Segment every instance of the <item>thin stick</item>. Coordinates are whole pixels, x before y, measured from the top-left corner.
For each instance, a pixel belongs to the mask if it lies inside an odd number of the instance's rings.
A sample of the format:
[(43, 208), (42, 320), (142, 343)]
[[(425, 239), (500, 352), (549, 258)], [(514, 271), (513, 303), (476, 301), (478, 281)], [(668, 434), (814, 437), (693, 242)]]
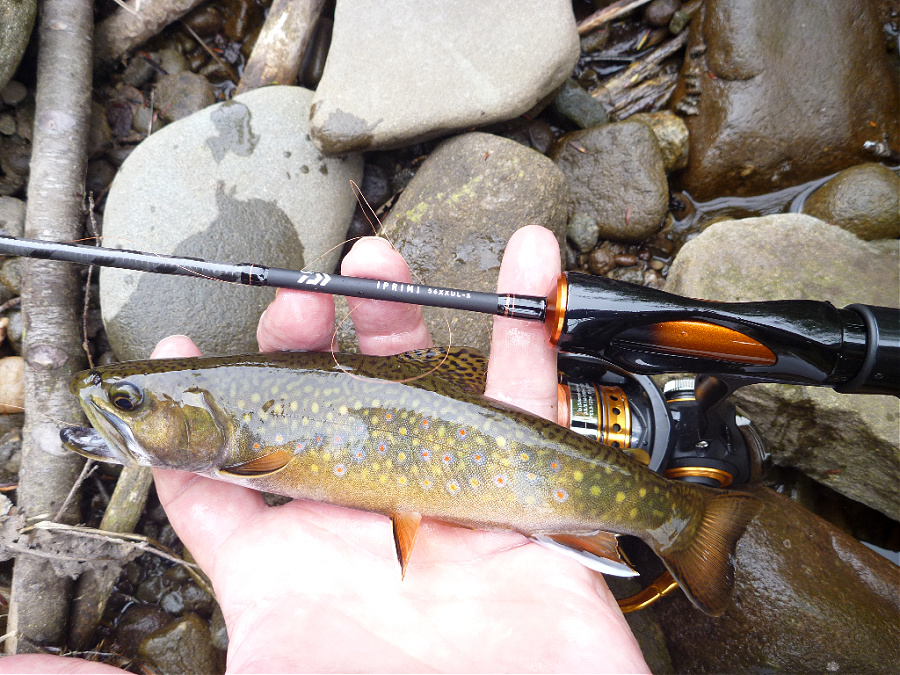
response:
[(95, 463), (93, 459), (87, 459), (82, 468), (81, 472), (71, 488), (59, 510), (52, 521), (57, 524), (64, 514), (81, 485), (91, 472), (96, 469)]
[(597, 11), (581, 22), (577, 25), (578, 35), (584, 35), (608, 22), (650, 1), (651, 0), (617, 0), (617, 1)]

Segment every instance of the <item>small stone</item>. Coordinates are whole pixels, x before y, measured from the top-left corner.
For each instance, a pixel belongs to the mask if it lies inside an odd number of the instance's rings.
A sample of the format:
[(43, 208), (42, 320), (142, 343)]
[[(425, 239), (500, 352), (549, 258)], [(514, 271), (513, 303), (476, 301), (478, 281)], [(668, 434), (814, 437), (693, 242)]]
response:
[(155, 670), (162, 675), (172, 675), (186, 673), (217, 673), (217, 659), (207, 624), (195, 614), (188, 614), (180, 619), (156, 631), (142, 641), (139, 648), (139, 655), (151, 662)]
[(647, 124), (653, 132), (660, 146), (665, 171), (670, 172), (684, 168), (688, 165), (689, 151), (689, 136), (687, 128), (682, 118), (669, 111), (663, 111), (654, 113), (639, 113), (632, 115), (629, 119)]
[(0, 266), (0, 283), (8, 289), (15, 295), (20, 295), (21, 291), (22, 258), (16, 257), (4, 260)]
[(17, 81), (9, 81), (6, 85), (0, 92), (0, 99), (8, 105), (15, 106), (22, 102), (27, 97), (27, 89), (24, 84)]
[(9, 319), (9, 323), (7, 327), (7, 340), (16, 354), (21, 354), (22, 349), (23, 329), (23, 321), (21, 311), (15, 310), (7, 313)]
[(644, 280), (644, 271), (638, 266), (631, 266), (627, 267), (618, 267), (610, 271), (606, 276), (613, 279), (637, 285), (642, 285)]
[(646, 286), (662, 290), (665, 284), (664, 278), (654, 269), (649, 269), (644, 272), (642, 284)]
[(581, 47), (581, 51), (585, 53), (602, 50), (609, 41), (610, 32), (607, 24), (604, 26), (581, 37), (580, 41)]
[(22, 412), (24, 404), (24, 359), (19, 356), (11, 356), (0, 359), (0, 413), (4, 414)]
[(221, 13), (213, 7), (205, 6), (191, 12), (182, 19), (183, 23), (188, 26), (201, 38), (210, 38), (216, 35), (223, 27), (223, 19)]
[(138, 88), (142, 87), (152, 80), (156, 72), (148, 60), (141, 55), (135, 55), (131, 60), (122, 75), (122, 81), (126, 84)]
[(591, 250), (596, 246), (599, 235), (599, 230), (595, 219), (583, 212), (576, 212), (570, 220), (568, 224), (567, 236), (577, 247), (581, 252), (587, 252)]
[(153, 605), (133, 604), (124, 611), (116, 627), (116, 640), (120, 647), (123, 654), (132, 657), (137, 656), (141, 641), (147, 636), (157, 631), (173, 622), (175, 618)]
[(900, 176), (879, 163), (866, 163), (842, 171), (813, 193), (805, 202), (802, 212), (851, 232), (864, 240), (893, 239), (900, 237)]
[(154, 110), (149, 107), (142, 107), (137, 108), (134, 112), (132, 119), (132, 129), (137, 132), (143, 134), (148, 134), (152, 131), (156, 131), (166, 124), (163, 120), (158, 118), (154, 121)]
[(227, 629), (222, 611), (216, 602), (210, 622), (210, 629), (213, 645), (220, 650), (227, 650), (228, 646), (228, 636)]
[(683, 11), (678, 11), (673, 14), (668, 27), (671, 34), (676, 35), (680, 34), (691, 22), (691, 15)]
[(661, 271), (665, 267), (665, 263), (663, 261), (654, 259), (648, 262), (648, 266), (654, 270)]
[(614, 259), (617, 266), (622, 267), (628, 267), (637, 264), (637, 257), (632, 254), (618, 254)]
[(154, 103), (156, 108), (166, 120), (171, 122), (184, 118), (215, 103), (215, 96), (211, 85), (204, 77), (190, 72), (183, 72), (178, 74), (163, 76), (158, 83)]
[(105, 107), (98, 103), (92, 101), (91, 108), (91, 114), (88, 138), (88, 156), (94, 156), (110, 145), (112, 140), (112, 131), (107, 116), (107, 111)]
[(647, 22), (654, 26), (659, 27), (668, 26), (675, 13), (681, 9), (681, 0), (653, 0), (645, 9), (644, 15)]
[(26, 206), (24, 201), (12, 197), (4, 196), (0, 196), (0, 235), (18, 237), (22, 237), (24, 233), (24, 227)]
[(605, 110), (599, 101), (594, 98), (574, 80), (569, 78), (563, 84), (551, 105), (553, 112), (582, 129), (599, 126), (607, 123), (608, 119)]
[[(168, 48), (160, 50), (157, 57), (159, 66), (164, 70), (167, 75), (177, 75), (188, 70), (188, 64), (187, 60), (182, 53), (174, 49)], [(160, 74), (160, 80), (166, 76)]]
[(615, 258), (615, 254), (607, 247), (601, 245), (590, 253), (588, 260), (588, 265), (591, 272), (596, 275), (604, 275), (616, 267)]
[(0, 134), (9, 136), (16, 132), (16, 124), (14, 115), (10, 113), (0, 114)]

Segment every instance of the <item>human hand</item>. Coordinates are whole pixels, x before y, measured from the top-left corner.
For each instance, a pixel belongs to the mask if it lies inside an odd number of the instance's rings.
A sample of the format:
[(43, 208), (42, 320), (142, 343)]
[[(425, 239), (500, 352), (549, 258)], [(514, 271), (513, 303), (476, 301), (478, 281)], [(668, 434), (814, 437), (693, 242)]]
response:
[[(158, 494), (179, 537), (211, 579), (229, 631), (228, 670), (243, 672), (330, 671), (540, 671), (647, 672), (640, 650), (601, 576), (572, 560), (533, 544), (520, 534), (474, 531), (423, 520), (405, 579), (401, 581), (389, 520), (381, 515), (299, 500), (269, 508), (259, 492), (183, 472), (154, 470)], [(556, 354), (547, 344), (542, 326), (497, 317), (495, 321), (486, 394), (554, 420), (556, 411)], [(330, 296), (281, 290), (259, 322), (258, 341), (262, 352), (283, 349), (330, 350), (335, 309)], [(361, 351), (382, 356), (431, 345), (420, 307), (379, 301), (350, 300)], [(517, 232), (507, 246), (497, 290), (542, 296), (560, 270), (556, 239), (544, 228), (528, 227)], [(359, 241), (343, 262), (343, 274), (411, 282), (406, 262), (384, 241), (369, 238)], [(196, 356), (200, 351), (185, 337), (171, 337), (158, 344), (153, 357)]]

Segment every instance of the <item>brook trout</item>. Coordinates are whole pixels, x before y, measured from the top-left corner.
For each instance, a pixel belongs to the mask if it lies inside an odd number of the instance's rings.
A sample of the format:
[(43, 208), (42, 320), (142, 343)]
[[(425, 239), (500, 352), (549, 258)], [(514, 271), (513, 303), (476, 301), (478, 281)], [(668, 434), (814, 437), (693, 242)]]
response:
[(336, 355), (298, 352), (129, 362), (81, 372), (70, 383), (94, 428), (70, 427), (60, 432), (68, 448), (103, 461), (181, 469), (265, 491), (381, 513), (393, 519), (398, 558), (405, 573), (420, 517), (486, 530), (513, 530), (571, 555), (597, 569), (605, 559), (620, 563), (614, 533), (635, 535), (652, 547), (696, 606), (712, 615), (722, 614), (729, 600), (733, 579), (732, 559), (736, 542), (761, 506), (755, 497), (666, 480), (623, 453), (540, 418), (484, 397), (485, 358), (466, 349), (417, 351), (390, 357)]

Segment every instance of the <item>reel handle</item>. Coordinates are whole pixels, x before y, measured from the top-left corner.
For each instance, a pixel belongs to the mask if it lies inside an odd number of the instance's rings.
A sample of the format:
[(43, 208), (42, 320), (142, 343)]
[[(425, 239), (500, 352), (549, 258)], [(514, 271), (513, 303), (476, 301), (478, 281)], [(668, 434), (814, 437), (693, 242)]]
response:
[(706, 373), (726, 380), (732, 389), (749, 383), (774, 382), (834, 387), (839, 392), (900, 395), (900, 309), (855, 304), (839, 310), (827, 302), (803, 300), (727, 303), (696, 300), (603, 277), (567, 272), (559, 277), (556, 289), (548, 295), (547, 325), (551, 340), (563, 350), (600, 357), (627, 370), (640, 373), (681, 372)]

